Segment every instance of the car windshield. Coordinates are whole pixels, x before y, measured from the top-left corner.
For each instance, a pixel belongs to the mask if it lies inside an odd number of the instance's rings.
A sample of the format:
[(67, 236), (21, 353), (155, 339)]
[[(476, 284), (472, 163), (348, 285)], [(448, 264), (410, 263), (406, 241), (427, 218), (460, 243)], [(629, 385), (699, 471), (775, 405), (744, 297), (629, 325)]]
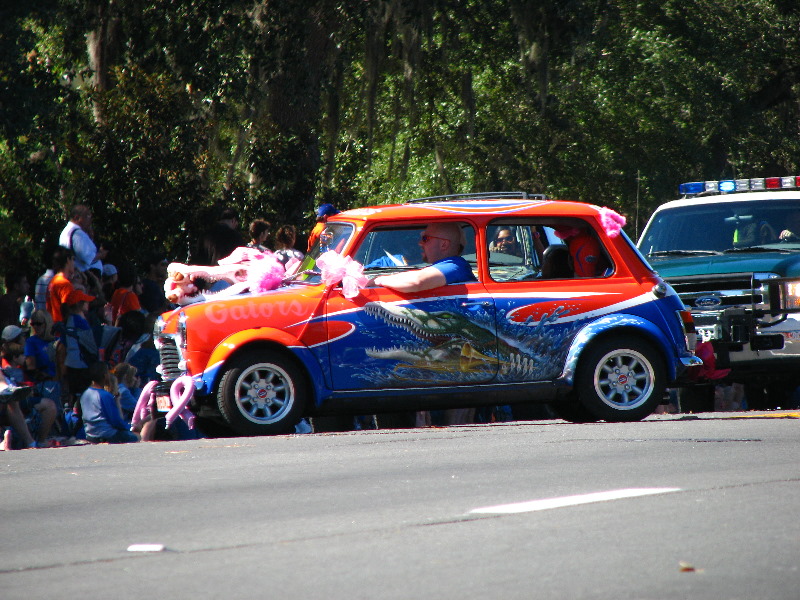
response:
[(648, 257), (663, 255), (710, 255), (726, 252), (737, 252), (746, 249), (800, 251), (800, 231), (789, 234), (793, 227), (800, 230), (800, 222), (794, 225), (792, 221), (800, 221), (800, 199), (751, 202), (734, 201), (703, 204), (680, 206), (657, 212), (639, 240), (638, 248)]
[(320, 283), (320, 275), (315, 260), (321, 255), (331, 250), (340, 253), (347, 245), (355, 230), (354, 225), (347, 223), (329, 222), (321, 233), (318, 239), (294, 271), (293, 282)]

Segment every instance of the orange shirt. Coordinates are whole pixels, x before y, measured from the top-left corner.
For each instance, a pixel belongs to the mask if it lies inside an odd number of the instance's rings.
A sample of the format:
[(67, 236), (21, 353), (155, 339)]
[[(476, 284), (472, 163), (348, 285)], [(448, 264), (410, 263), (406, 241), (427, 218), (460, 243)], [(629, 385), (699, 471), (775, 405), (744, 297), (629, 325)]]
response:
[(308, 237), (308, 251), (310, 251), (316, 241), (324, 230), (326, 226), (326, 221), (318, 221), (315, 225)]
[(141, 310), (141, 306), (137, 294), (130, 289), (122, 288), (118, 288), (111, 297), (112, 317), (112, 322), (116, 323), (118, 318), (127, 312), (134, 310)]
[(62, 321), (61, 307), (74, 289), (74, 287), (70, 280), (60, 271), (51, 280), (48, 286), (48, 291), (46, 301), (46, 309), (53, 318), (54, 324)]

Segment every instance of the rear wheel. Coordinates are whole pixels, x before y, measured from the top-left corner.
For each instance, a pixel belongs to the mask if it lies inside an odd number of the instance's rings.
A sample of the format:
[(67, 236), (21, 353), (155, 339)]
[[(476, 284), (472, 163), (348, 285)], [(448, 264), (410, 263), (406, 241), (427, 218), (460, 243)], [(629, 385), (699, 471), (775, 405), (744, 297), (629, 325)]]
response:
[(638, 421), (650, 415), (661, 401), (665, 390), (665, 369), (663, 360), (652, 344), (633, 336), (621, 336), (599, 340), (586, 349), (577, 369), (575, 386), (580, 403), (591, 415), (607, 421)]
[(256, 352), (252, 351), (235, 358), (221, 379), (217, 398), (219, 410), (227, 423), (237, 432), (244, 435), (271, 435), (290, 432), (301, 418), (307, 393), (305, 381), (299, 369), (288, 357), (273, 351)]

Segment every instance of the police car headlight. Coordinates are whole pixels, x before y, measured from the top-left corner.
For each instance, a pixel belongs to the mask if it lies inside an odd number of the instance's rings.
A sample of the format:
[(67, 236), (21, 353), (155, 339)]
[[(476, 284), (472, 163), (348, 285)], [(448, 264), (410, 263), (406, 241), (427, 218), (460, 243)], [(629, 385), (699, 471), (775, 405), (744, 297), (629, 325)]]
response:
[(769, 299), (770, 312), (774, 314), (783, 314), (800, 312), (800, 280), (792, 279), (773, 279), (766, 282)]

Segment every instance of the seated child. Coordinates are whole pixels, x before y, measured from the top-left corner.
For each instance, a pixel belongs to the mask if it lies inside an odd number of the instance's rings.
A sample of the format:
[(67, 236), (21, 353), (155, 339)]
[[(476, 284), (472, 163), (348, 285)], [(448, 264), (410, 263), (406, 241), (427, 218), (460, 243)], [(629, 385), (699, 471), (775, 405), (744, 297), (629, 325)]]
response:
[(89, 366), (89, 375), (92, 382), (91, 386), (84, 391), (80, 398), (80, 402), (83, 420), (87, 441), (94, 443), (127, 443), (139, 441), (139, 436), (130, 431), (130, 426), (123, 418), (120, 408), (112, 394), (104, 388), (109, 384), (109, 369), (107, 363), (100, 361), (96, 361)]

